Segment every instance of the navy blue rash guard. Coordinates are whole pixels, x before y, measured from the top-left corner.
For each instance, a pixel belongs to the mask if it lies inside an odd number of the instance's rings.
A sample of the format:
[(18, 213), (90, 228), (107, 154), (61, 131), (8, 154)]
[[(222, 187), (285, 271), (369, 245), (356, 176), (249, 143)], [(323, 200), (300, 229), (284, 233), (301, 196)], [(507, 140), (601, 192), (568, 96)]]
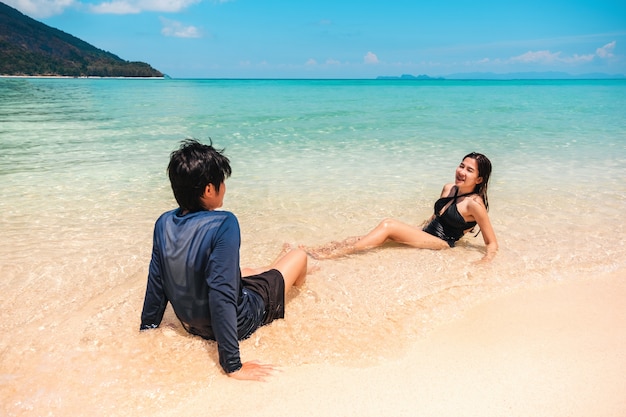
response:
[(153, 238), (153, 248), (143, 309), (140, 330), (159, 327), (168, 301), (172, 304), (173, 309), (187, 331), (205, 338), (217, 341), (220, 363), (225, 372), (230, 373), (241, 368), (238, 339), (242, 338), (238, 333), (238, 329), (256, 327), (257, 323), (248, 323), (254, 315), (250, 311), (258, 306), (261, 297), (243, 290), (239, 263), (240, 233), (238, 221), (234, 214), (226, 211), (201, 211), (180, 216), (180, 208), (165, 213), (156, 221)]

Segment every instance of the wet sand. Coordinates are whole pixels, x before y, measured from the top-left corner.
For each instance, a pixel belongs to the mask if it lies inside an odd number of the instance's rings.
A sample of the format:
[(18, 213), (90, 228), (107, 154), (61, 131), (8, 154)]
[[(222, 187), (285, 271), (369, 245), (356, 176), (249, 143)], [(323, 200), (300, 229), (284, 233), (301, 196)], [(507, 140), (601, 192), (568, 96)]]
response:
[[(577, 251), (566, 245), (533, 246), (515, 229), (508, 230), (514, 245), (507, 244), (489, 268), (476, 268), (467, 263), (481, 257), (471, 240), (453, 251), (421, 251), (393, 247), (332, 261), (321, 261), (322, 269), (309, 277), (307, 284), (289, 298), (285, 319), (264, 327), (240, 344), (243, 359), (279, 364), (282, 371), (263, 384), (230, 380), (219, 368), (215, 343), (186, 334), (169, 306), (160, 329), (139, 333), (138, 327), (145, 287), (150, 224), (142, 233), (130, 234), (130, 243), (139, 242), (136, 254), (123, 245), (102, 255), (100, 241), (94, 241), (95, 249), (80, 240), (81, 256), (60, 253), (56, 263), (51, 255), (39, 256), (31, 271), (11, 261), (1, 265), (5, 289), (0, 327), (5, 335), (0, 346), (0, 416), (171, 416), (212, 414), (226, 416), (471, 416), (622, 417), (626, 415), (626, 307), (626, 274), (618, 242), (611, 253), (591, 248), (595, 235), (586, 235), (587, 246)], [(275, 256), (272, 242), (260, 242), (261, 252), (243, 245), (244, 265), (258, 265)], [(243, 241), (258, 241), (254, 235)]]
[(205, 409), (216, 415), (241, 416), (479, 416), (619, 417), (626, 415), (626, 334), (626, 283), (624, 270), (601, 277), (590, 277), (583, 281), (556, 283), (546, 287), (521, 290), (489, 300), (468, 311), (459, 319), (442, 325), (414, 343), (399, 358), (369, 367), (355, 368), (320, 365), (306, 365), (288, 368), (264, 383), (240, 382), (224, 378), (201, 390), (192, 399), (163, 410), (156, 415), (179, 416)]

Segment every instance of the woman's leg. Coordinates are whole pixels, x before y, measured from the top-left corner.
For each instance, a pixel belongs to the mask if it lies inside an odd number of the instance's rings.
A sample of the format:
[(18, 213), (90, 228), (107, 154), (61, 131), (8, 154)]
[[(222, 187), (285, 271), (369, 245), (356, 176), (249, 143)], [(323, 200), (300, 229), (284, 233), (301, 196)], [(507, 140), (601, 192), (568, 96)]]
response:
[(354, 244), (354, 248), (358, 251), (370, 249), (381, 246), (388, 240), (418, 248), (427, 249), (444, 249), (450, 247), (444, 240), (425, 232), (420, 228), (410, 225), (404, 223), (394, 219), (388, 218), (380, 222), (378, 226), (371, 231), (366, 235), (357, 240)]
[(382, 221), (372, 230), (368, 234), (358, 237), (352, 237), (340, 242), (335, 242), (315, 248), (306, 248), (307, 253), (316, 259), (329, 259), (343, 256), (360, 251), (371, 249), (381, 246), (389, 240), (408, 245), (416, 248), (429, 249), (444, 249), (450, 247), (446, 242), (425, 232), (420, 228), (406, 224), (394, 219), (389, 218)]

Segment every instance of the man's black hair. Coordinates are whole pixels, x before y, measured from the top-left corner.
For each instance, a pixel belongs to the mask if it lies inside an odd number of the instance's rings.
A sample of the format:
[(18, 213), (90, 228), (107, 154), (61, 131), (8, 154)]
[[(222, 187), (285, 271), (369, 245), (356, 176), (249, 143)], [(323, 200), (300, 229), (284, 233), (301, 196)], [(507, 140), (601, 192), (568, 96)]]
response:
[(202, 211), (201, 198), (207, 185), (212, 184), (218, 192), (221, 185), (231, 174), (230, 160), (223, 154), (223, 149), (219, 150), (214, 148), (211, 141), (209, 145), (203, 144), (194, 139), (185, 139), (177, 150), (171, 153), (167, 171), (175, 198), (181, 208), (190, 212)]

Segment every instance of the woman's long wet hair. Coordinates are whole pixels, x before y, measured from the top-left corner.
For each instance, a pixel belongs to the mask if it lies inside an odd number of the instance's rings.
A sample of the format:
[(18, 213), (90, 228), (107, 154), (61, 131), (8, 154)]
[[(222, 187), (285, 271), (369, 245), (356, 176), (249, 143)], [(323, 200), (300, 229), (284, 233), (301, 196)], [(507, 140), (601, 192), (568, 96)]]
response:
[(480, 153), (472, 152), (465, 156), (463, 159), (468, 158), (474, 159), (476, 161), (478, 169), (478, 176), (483, 178), (483, 181), (475, 186), (474, 192), (482, 197), (484, 203), (487, 210), (489, 209), (488, 198), (487, 194), (488, 188), (488, 184), (490, 176), (492, 170), (492, 166), (490, 160), (484, 155)]

